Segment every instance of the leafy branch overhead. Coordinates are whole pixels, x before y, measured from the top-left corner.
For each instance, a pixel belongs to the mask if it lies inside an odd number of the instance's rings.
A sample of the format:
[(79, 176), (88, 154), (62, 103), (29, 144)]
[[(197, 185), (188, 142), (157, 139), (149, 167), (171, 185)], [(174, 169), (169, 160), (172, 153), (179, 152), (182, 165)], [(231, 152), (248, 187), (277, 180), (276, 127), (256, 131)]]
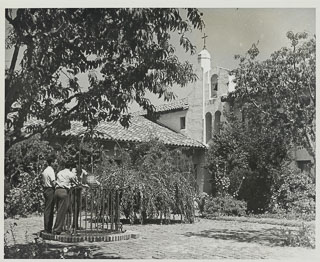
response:
[[(86, 126), (93, 127), (101, 120), (114, 121), (119, 120), (125, 126), (129, 126), (128, 105), (134, 101), (152, 114), (154, 107), (145, 96), (147, 90), (170, 101), (174, 96), (169, 87), (175, 84), (184, 86), (190, 81), (194, 81), (196, 77), (192, 70), (192, 65), (187, 62), (181, 63), (175, 53), (175, 48), (170, 41), (171, 35), (176, 33), (180, 38), (180, 44), (185, 51), (194, 54), (195, 48), (187, 37), (187, 33), (194, 29), (200, 30), (205, 26), (197, 9), (176, 9), (172, 8), (150, 9), (112, 9), (31, 9), (5, 10), (6, 18), (10, 25), (10, 31), (6, 40), (6, 47), (14, 49), (11, 65), (6, 71), (6, 90), (5, 106), (7, 123), (14, 128), (16, 138), (20, 136), (20, 130), (28, 115), (42, 120), (50, 127), (60, 130), (68, 128), (71, 120), (81, 120)], [(83, 72), (87, 74), (89, 87), (80, 86), (79, 78)]]
[(251, 124), (257, 128), (265, 128), (274, 134), (274, 136), (285, 140), (289, 144), (306, 147), (311, 156), (315, 157), (315, 107), (316, 103), (315, 99), (316, 77), (316, 42), (315, 37), (308, 37), (307, 33), (294, 33), (290, 31), (286, 35), (292, 45), (289, 47), (284, 47), (272, 54), (270, 58), (264, 61), (255, 60), (259, 53), (257, 45), (253, 45), (246, 56), (236, 56), (240, 61), (239, 67), (232, 72), (235, 74), (236, 91), (230, 95), (231, 100), (235, 99), (236, 103), (240, 104), (246, 118)]

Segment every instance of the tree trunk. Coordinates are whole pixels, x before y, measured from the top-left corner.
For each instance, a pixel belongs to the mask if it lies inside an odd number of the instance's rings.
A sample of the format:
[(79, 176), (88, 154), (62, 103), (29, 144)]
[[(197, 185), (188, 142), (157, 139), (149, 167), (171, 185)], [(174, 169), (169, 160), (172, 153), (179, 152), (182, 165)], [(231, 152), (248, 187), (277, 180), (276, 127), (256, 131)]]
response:
[(8, 72), (6, 76), (5, 83), (5, 121), (7, 121), (7, 116), (10, 111), (12, 103), (14, 102), (14, 99), (13, 98), (16, 93), (17, 89), (16, 91), (15, 88), (12, 87), (12, 76), (13, 76), (17, 60), (20, 48), (20, 43), (17, 43), (15, 46), (13, 55), (11, 61), (10, 67)]

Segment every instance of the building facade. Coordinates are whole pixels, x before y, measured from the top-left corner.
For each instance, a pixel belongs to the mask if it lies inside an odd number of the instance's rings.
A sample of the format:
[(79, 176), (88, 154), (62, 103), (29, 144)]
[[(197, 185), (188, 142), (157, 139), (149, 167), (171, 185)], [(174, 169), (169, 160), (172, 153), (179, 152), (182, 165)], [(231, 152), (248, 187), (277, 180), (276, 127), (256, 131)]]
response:
[[(229, 103), (224, 99), (230, 92), (234, 91), (235, 85), (229, 69), (218, 67), (211, 68), (211, 56), (207, 49), (203, 49), (198, 55), (198, 63), (195, 70), (199, 80), (192, 84), (191, 91), (185, 98), (174, 102), (168, 105), (157, 106), (156, 109), (161, 115), (157, 121), (158, 123), (195, 140), (201, 143), (207, 147), (209, 142), (214, 134), (220, 134), (220, 124), (225, 121), (224, 112), (228, 112), (230, 109)], [(198, 154), (193, 156), (197, 181), (200, 192), (212, 193), (211, 182), (211, 178), (204, 166), (205, 158), (205, 151), (201, 150)], [(308, 170), (313, 160), (305, 148), (296, 147), (290, 152), (293, 160), (291, 164), (303, 170)], [(242, 117), (241, 112), (237, 110), (236, 115)]]
[[(214, 133), (220, 133), (220, 124), (225, 120), (223, 112), (230, 109), (227, 102), (222, 102), (221, 97), (226, 96), (229, 92), (233, 91), (233, 82), (228, 69), (219, 67), (211, 68), (211, 55), (205, 48), (198, 54), (198, 64), (195, 69), (199, 81), (192, 83), (191, 91), (187, 97), (173, 103), (174, 107), (166, 106), (172, 110), (164, 110), (164, 108), (158, 107), (155, 109), (161, 114), (157, 122), (168, 127), (173, 130), (202, 143), (207, 147)], [(204, 166), (205, 158), (205, 151), (202, 151), (198, 154), (193, 156), (197, 182), (200, 192), (211, 193), (211, 178)]]

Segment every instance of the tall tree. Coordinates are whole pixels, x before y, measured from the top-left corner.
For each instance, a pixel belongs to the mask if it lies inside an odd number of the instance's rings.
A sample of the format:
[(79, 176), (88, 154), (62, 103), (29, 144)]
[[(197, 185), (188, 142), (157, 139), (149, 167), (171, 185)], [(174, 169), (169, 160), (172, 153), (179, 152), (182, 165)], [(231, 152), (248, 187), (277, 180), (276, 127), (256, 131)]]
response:
[[(21, 129), (28, 116), (35, 117), (44, 121), (46, 130), (62, 130), (69, 127), (71, 120), (80, 120), (87, 126), (92, 128), (101, 120), (114, 121), (118, 120), (127, 127), (131, 119), (128, 113), (128, 106), (133, 100), (152, 114), (154, 107), (145, 96), (147, 90), (168, 100), (174, 97), (170, 87), (175, 84), (183, 86), (197, 78), (189, 62), (181, 63), (175, 53), (175, 48), (170, 42), (171, 34), (175, 33), (180, 35), (180, 44), (186, 52), (195, 53), (195, 48), (185, 34), (194, 29), (202, 29), (204, 25), (199, 10), (189, 8), (184, 11), (180, 9), (130, 9), (31, 9), (5, 10), (6, 19), (11, 26), (6, 41), (6, 47), (14, 50), (10, 66), (6, 71), (5, 90), (5, 120), (11, 132), (9, 137), (18, 141), (21, 137)], [(88, 73), (89, 88), (85, 88), (79, 85), (79, 73)], [(69, 80), (64, 81), (62, 75)]]
[(249, 126), (231, 111), (230, 113), (225, 112), (226, 121), (222, 126), (220, 134), (213, 136), (206, 157), (206, 167), (212, 177), (213, 195), (217, 196), (226, 194), (227, 193), (239, 199), (247, 200), (248, 211), (260, 212), (266, 209), (269, 205), (274, 186), (278, 181), (283, 169), (288, 162), (288, 149), (290, 148), (286, 142), (270, 130), (262, 127)]
[(260, 129), (264, 129), (272, 133), (275, 139), (280, 139), (292, 145), (305, 147), (311, 156), (315, 159), (315, 111), (316, 101), (315, 97), (316, 79), (316, 44), (315, 37), (308, 37), (307, 33), (294, 33), (290, 31), (287, 36), (291, 43), (291, 47), (284, 47), (272, 54), (270, 58), (264, 61), (259, 61), (256, 59), (259, 53), (258, 47), (254, 44), (245, 56), (236, 56), (240, 61), (239, 67), (232, 72), (235, 74), (236, 90), (229, 96), (244, 110), (244, 114), (252, 128)]

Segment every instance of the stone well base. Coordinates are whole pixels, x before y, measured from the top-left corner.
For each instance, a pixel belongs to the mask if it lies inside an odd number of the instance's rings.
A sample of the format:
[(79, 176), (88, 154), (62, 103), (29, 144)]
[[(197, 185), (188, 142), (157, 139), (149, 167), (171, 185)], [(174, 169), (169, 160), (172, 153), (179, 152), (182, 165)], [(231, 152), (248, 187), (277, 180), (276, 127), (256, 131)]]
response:
[(92, 232), (88, 231), (84, 232), (85, 231), (80, 231), (75, 234), (67, 234), (55, 235), (51, 233), (41, 232), (40, 233), (40, 237), (41, 237), (46, 240), (53, 240), (55, 241), (71, 243), (87, 241), (90, 242), (109, 242), (126, 240), (139, 238), (139, 233), (126, 231), (127, 232), (112, 232), (114, 233), (108, 232), (96, 232), (92, 231)]

